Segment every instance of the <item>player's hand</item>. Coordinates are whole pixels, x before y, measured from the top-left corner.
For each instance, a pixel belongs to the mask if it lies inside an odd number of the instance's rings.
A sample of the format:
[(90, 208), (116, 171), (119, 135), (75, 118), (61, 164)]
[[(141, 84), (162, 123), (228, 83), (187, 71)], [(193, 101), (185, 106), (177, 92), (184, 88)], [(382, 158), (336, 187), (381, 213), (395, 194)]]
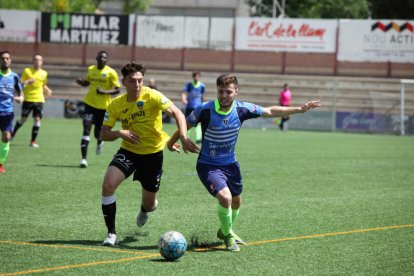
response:
[(89, 84), (90, 83), (85, 80), (81, 78), (78, 78), (76, 81), (76, 83), (84, 87), (85, 87), (89, 85)]
[(311, 109), (313, 109), (317, 107), (320, 107), (321, 105), (320, 101), (318, 100), (314, 100), (316, 101), (310, 101), (301, 106), (302, 113), (303, 112), (305, 112)]
[(35, 80), (32, 78), (31, 78), (27, 80), (28, 85), (29, 84), (33, 84)]
[(180, 145), (176, 143), (170, 144), (171, 143), (167, 143), (167, 147), (170, 151), (175, 152), (179, 154), (180, 154)]
[(187, 153), (189, 152), (194, 153), (199, 153), (200, 149), (197, 144), (193, 142), (190, 138), (186, 137), (180, 137), (180, 139), (182, 143), (182, 147), (184, 152)]
[(18, 104), (19, 102), (19, 104), (23, 102), (24, 99), (22, 95), (18, 96), (15, 96), (14, 99)]
[(131, 131), (129, 130), (120, 130), (121, 138), (126, 141), (132, 144), (139, 144), (140, 142), (140, 137)]
[(44, 89), (44, 93), (45, 99), (47, 99), (51, 96), (53, 92), (49, 87), (45, 86)]

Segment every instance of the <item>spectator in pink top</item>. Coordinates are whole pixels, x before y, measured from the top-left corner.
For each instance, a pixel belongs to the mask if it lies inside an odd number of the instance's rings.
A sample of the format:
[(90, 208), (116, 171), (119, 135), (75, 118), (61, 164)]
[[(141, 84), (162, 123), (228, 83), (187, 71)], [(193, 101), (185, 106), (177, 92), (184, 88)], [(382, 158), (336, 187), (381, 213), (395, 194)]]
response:
[[(279, 98), (279, 105), (282, 106), (290, 106), (291, 98), (291, 92), (287, 83), (285, 83), (283, 89), (280, 93)], [(282, 117), (279, 126), (279, 127), (283, 132), (284, 128), (285, 122), (289, 120), (289, 116), (284, 116), (286, 117)]]

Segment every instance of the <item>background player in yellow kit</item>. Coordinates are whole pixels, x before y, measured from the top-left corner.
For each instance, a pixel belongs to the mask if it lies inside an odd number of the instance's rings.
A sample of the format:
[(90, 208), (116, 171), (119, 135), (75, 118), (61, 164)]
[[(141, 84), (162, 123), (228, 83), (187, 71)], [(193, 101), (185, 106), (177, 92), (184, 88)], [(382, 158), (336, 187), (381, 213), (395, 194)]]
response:
[(81, 141), (81, 152), (82, 158), (80, 162), (80, 167), (85, 169), (88, 165), (87, 158), (87, 154), (90, 137), (90, 133), (93, 123), (95, 126), (94, 131), (94, 135), (97, 140), (96, 154), (99, 155), (103, 149), (103, 141), (100, 137), (100, 133), (106, 109), (112, 100), (112, 95), (118, 94), (120, 85), (117, 72), (106, 64), (108, 60), (108, 55), (106, 51), (99, 51), (96, 57), (97, 64), (89, 67), (86, 77), (84, 79), (80, 78), (75, 82), (84, 87), (89, 87), (89, 90), (83, 100), (85, 107), (83, 118), (83, 135)]
[(23, 92), (24, 96), (24, 101), (22, 107), (21, 118), (16, 122), (12, 136), (13, 137), (15, 136), (18, 130), (26, 121), (32, 111), (34, 120), (32, 130), (30, 146), (36, 148), (40, 146), (35, 142), (38, 135), (41, 124), (41, 120), (43, 115), (43, 111), (45, 100), (52, 94), (52, 90), (47, 85), (47, 81), (48, 73), (42, 69), (43, 61), (43, 57), (39, 54), (35, 54), (33, 57), (33, 66), (24, 69), (21, 77), (21, 81), (24, 86)]

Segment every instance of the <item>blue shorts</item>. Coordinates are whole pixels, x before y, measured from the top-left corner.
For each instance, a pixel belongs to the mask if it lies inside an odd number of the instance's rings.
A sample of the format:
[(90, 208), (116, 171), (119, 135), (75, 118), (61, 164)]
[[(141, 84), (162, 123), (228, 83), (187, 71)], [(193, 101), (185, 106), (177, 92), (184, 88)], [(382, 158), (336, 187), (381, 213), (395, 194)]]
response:
[(240, 166), (238, 162), (229, 165), (215, 166), (201, 163), (197, 163), (196, 167), (199, 178), (205, 187), (212, 196), (216, 196), (216, 194), (224, 188), (228, 187), (233, 197), (241, 194), (243, 188), (242, 181), (242, 177), (240, 171)]
[(10, 113), (4, 113), (0, 114), (0, 129), (2, 132), (7, 131), (11, 133), (13, 132), (13, 127), (14, 113), (12, 112)]

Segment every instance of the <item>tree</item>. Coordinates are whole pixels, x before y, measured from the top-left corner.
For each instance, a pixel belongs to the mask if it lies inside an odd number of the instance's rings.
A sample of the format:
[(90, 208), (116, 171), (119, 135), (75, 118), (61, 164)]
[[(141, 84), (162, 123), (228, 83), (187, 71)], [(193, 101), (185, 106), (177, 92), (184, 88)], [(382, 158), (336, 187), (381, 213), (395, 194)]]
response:
[(42, 1), (36, 0), (0, 0), (0, 8), (3, 9), (31, 10), (36, 10), (44, 12), (94, 12), (95, 7), (91, 0), (46, 0)]
[(152, 2), (152, 0), (123, 0), (124, 3), (123, 8), (124, 13), (134, 13), (138, 11), (144, 11), (148, 9)]
[[(285, 0), (285, 13), (286, 17), (297, 18), (367, 18), (369, 15), (369, 0)], [(246, 2), (252, 7), (257, 7), (257, 3), (261, 2), (262, 6), (261, 10), (262, 14), (253, 13), (252, 16), (260, 16), (271, 17), (273, 13), (273, 0), (247, 0)], [(254, 11), (259, 10), (255, 8)]]
[(409, 19), (413, 20), (414, 16), (413, 14), (414, 8), (414, 0), (397, 1), (381, 0), (370, 0), (371, 4), (372, 18), (379, 19)]
[[(68, 12), (91, 13), (95, 12), (99, 7), (102, 2), (109, 1), (107, 0), (40, 0), (0, 0), (0, 9), (34, 10), (46, 12)], [(144, 11), (149, 8), (153, 0), (123, 0), (123, 11), (126, 13), (134, 13), (137, 11)]]

